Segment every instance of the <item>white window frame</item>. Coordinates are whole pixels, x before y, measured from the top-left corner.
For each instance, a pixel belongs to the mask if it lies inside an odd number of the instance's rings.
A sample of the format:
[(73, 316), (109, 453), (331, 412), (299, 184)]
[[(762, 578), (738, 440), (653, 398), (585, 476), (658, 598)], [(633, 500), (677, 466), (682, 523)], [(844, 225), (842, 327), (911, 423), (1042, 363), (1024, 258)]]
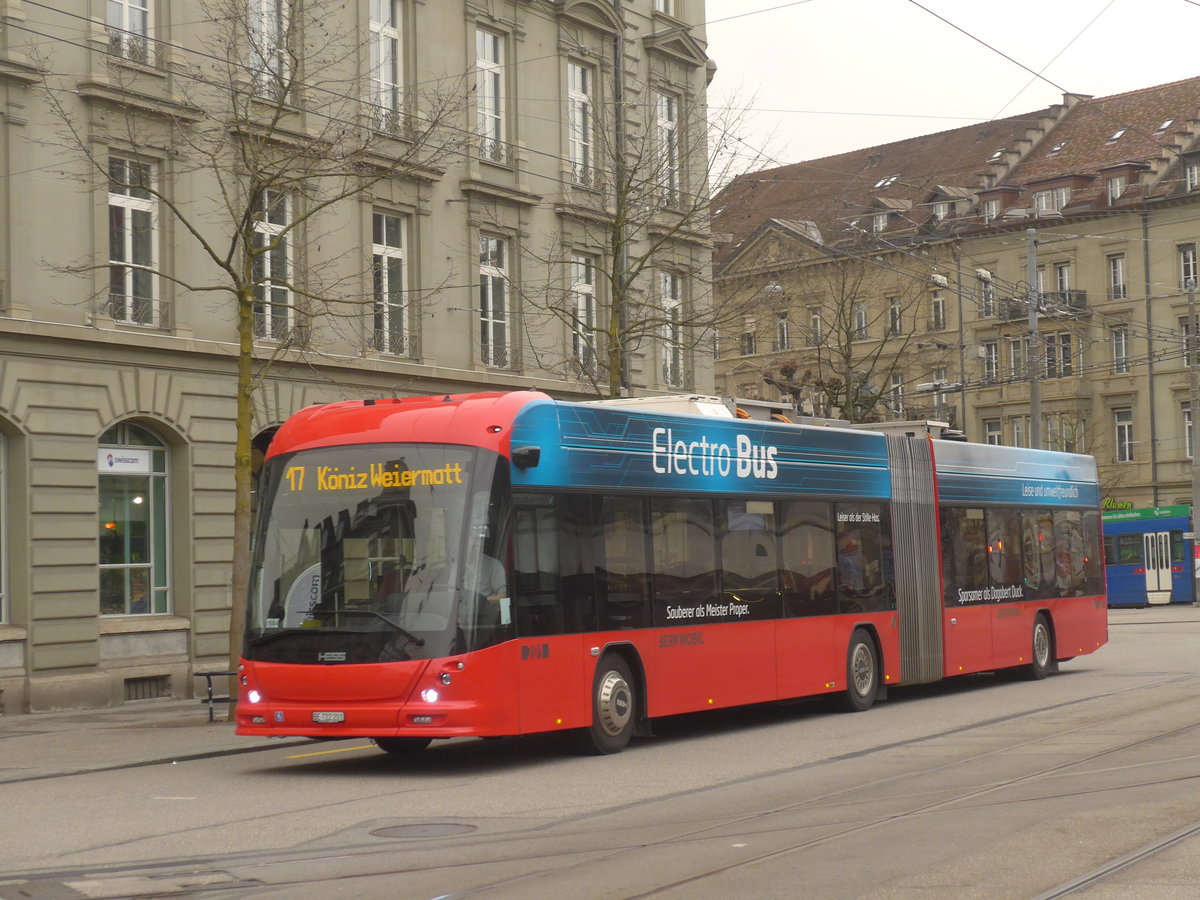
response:
[(903, 375), (898, 373), (892, 373), (889, 378), (888, 403), (889, 408), (893, 415), (903, 418), (904, 412)]
[(1114, 459), (1118, 462), (1134, 462), (1134, 446), (1133, 417), (1132, 408), (1128, 407), (1112, 409), (1114, 428)]
[(986, 317), (990, 317), (996, 315), (996, 290), (995, 283), (989, 279), (979, 279), (980, 291), (980, 315)]
[(596, 340), (597, 307), (596, 286), (597, 256), (588, 254), (574, 253), (571, 260), (571, 307), (572, 323), (571, 327), (572, 357), (577, 366), (585, 373), (595, 373), (597, 357)]
[(495, 162), (506, 162), (508, 153), (506, 127), (505, 62), (505, 35), (480, 28), (476, 28), (476, 130), (481, 158)]
[(1012, 446), (1019, 447), (1029, 447), (1029, 416), (1017, 416), (1011, 418)]
[(1184, 174), (1185, 180), (1185, 190), (1190, 192), (1200, 187), (1200, 162), (1188, 162), (1185, 166), (1185, 170)]
[[(934, 368), (932, 381), (936, 385), (944, 385), (948, 382), (946, 366), (939, 366)], [(948, 394), (936, 389), (932, 396), (932, 401), (935, 406), (944, 406), (947, 402)]]
[(406, 242), (408, 217), (377, 210), (372, 212), (372, 286), (374, 303), (373, 344), (377, 351), (405, 357), (411, 353), (411, 341), (408, 311)]
[(989, 384), (996, 383), (999, 379), (999, 349), (997, 341), (984, 341), (982, 347), (984, 352), (983, 359), (983, 378), (984, 382)]
[[(156, 174), (154, 164), (119, 155), (110, 155), (108, 161), (108, 203), (110, 279), (108, 313), (115, 321), (133, 325), (154, 326), (160, 323), (160, 309), (156, 268), (159, 255), (158, 230), (158, 202), (154, 194)], [(148, 247), (138, 240), (139, 234), (149, 233)], [(121, 258), (113, 258), (113, 248), (119, 242), (121, 249)]]
[(280, 101), (286, 95), (290, 73), (290, 61), (286, 46), (290, 23), (290, 7), (287, 0), (247, 0), (248, 6), (247, 28), (250, 45), (250, 66), (256, 85), (261, 93)]
[(983, 420), (984, 442), (986, 445), (998, 446), (1002, 444), (1002, 428), (1000, 419), (990, 418)]
[(1062, 302), (1067, 302), (1068, 298), (1068, 293), (1071, 289), (1071, 264), (1068, 262), (1057, 262), (1053, 264), (1053, 268), (1055, 291), (1060, 295), (1058, 299)]
[(676, 273), (668, 271), (659, 271), (660, 304), (664, 321), (661, 332), (663, 350), (662, 367), (662, 379), (665, 384), (674, 387), (684, 386), (683, 370), (682, 323), (683, 302), (681, 277)]
[(584, 185), (593, 185), (597, 182), (594, 156), (594, 108), (592, 91), (595, 83), (595, 68), (568, 60), (567, 67), (567, 103), (568, 157), (575, 182)]
[(1011, 376), (1014, 380), (1024, 380), (1028, 375), (1027, 367), (1028, 353), (1028, 338), (1017, 338), (1009, 340), (1009, 369)]
[(1070, 377), (1074, 372), (1074, 346), (1073, 335), (1069, 332), (1059, 332), (1046, 335), (1044, 339), (1044, 373), (1043, 377), (1048, 379)]
[(280, 341), (287, 339), (294, 324), (293, 293), (291, 287), (293, 267), (293, 255), (289, 229), (292, 221), (292, 197), (288, 192), (265, 188), (256, 205), (254, 226), (255, 250), (253, 258), (253, 276), (255, 280), (254, 331), (256, 337), (267, 340)]
[(479, 346), (481, 363), (490, 368), (508, 368), (511, 364), (511, 346), (510, 309), (508, 297), (509, 273), (509, 241), (497, 236), (481, 234), (479, 238), (479, 274), (480, 280), (479, 303), (480, 341)]
[(983, 206), (983, 222), (989, 223), (999, 218), (1000, 212), (1000, 200), (995, 198), (991, 198), (984, 201)]
[(1126, 258), (1124, 254), (1114, 254), (1107, 257), (1109, 294), (1109, 299), (1114, 300), (1126, 299), (1128, 290), (1126, 276)]
[(852, 308), (853, 322), (853, 329), (852, 340), (857, 341), (863, 341), (869, 339), (868, 328), (868, 313), (866, 301), (859, 300), (853, 302)]
[(402, 0), (370, 0), (369, 42), (370, 64), (370, 101), (373, 107), (376, 127), (386, 131), (395, 131), (400, 129), (401, 95), (403, 80), (403, 62), (400, 23)]
[(656, 91), (654, 95), (655, 109), (655, 129), (657, 152), (658, 184), (662, 201), (669, 206), (674, 206), (679, 202), (681, 186), (679, 152), (679, 98), (671, 94)]
[(808, 346), (819, 346), (824, 337), (823, 328), (823, 323), (820, 309), (812, 306), (809, 310), (809, 319), (808, 342)]
[(654, 0), (654, 11), (673, 16), (676, 16), (676, 0)]
[(1188, 459), (1194, 458), (1194, 436), (1191, 406), (1190, 400), (1181, 402), (1181, 410), (1183, 421), (1183, 426), (1185, 441), (1185, 454)]
[(1178, 244), (1180, 279), (1180, 287), (1186, 291), (1189, 280), (1200, 287), (1200, 269), (1198, 269), (1197, 248), (1195, 243)]
[(1113, 374), (1128, 374), (1130, 370), (1129, 353), (1129, 331), (1127, 325), (1122, 324), (1111, 326), (1111, 341), (1113, 349)]
[(931, 292), (930, 303), (930, 330), (935, 331), (941, 331), (946, 329), (946, 314), (944, 294), (941, 290)]
[(791, 349), (790, 322), (788, 313), (784, 312), (779, 312), (776, 317), (775, 328), (775, 340), (773, 349), (776, 351), (783, 351)]
[(1117, 175), (1107, 179), (1106, 186), (1107, 200), (1110, 205), (1117, 202), (1126, 189), (1127, 182), (1125, 175)]
[(151, 62), (150, 49), (151, 9), (150, 0), (106, 0), (109, 52), (114, 55), (136, 63), (147, 64)]

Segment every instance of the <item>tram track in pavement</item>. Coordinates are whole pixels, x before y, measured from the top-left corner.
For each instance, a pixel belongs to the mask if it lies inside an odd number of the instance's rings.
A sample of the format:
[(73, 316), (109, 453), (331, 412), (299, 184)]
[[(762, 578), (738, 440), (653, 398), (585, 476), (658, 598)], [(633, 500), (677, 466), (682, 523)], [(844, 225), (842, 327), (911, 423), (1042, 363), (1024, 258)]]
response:
[[(812, 769), (875, 754), (910, 748), (942, 739), (998, 726), (1013, 720), (1054, 713), (1079, 704), (1133, 696), (1175, 682), (1191, 680), (1189, 675), (1046, 706), (973, 724), (777, 770), (557, 820), (538, 826), (456, 840), (458, 849), (475, 848), (473, 859), (454, 866), (431, 860), (429, 865), (367, 867), (361, 874), (332, 877), (331, 882), (354, 878), (399, 877), (483, 868), (517, 858), (503, 850), (540, 832), (544, 841), (561, 845), (557, 851), (522, 857), (530, 871), (445, 893), (446, 898), (466, 897), (535, 882), (542, 877), (568, 875), (595, 865), (620, 865), (623, 857), (670, 846), (699, 845), (720, 833), (722, 838), (776, 836), (812, 826), (770, 825), (769, 820), (800, 812), (853, 808), (856, 794), (870, 801), (872, 792), (967, 767), (1005, 754), (1020, 753), (1094, 729), (1111, 730), (1125, 720), (1189, 701), (1176, 697), (1138, 706), (1133, 710), (1001, 745), (913, 772), (904, 772), (735, 816), (720, 817), (656, 840), (624, 843), (616, 828), (610, 832), (611, 841), (593, 842), (589, 853), (571, 843), (586, 834), (571, 826), (628, 809), (645, 808), (687, 795), (696, 795)], [(210, 856), (69, 870), (0, 874), (0, 899), (14, 879), (63, 884), (75, 879), (120, 879), (136, 872), (149, 879), (147, 891), (119, 896), (162, 896), (162, 889), (182, 868), (187, 870), (185, 882), (172, 885), (171, 896), (198, 897), (219, 891), (234, 897), (243, 890), (284, 890), (289, 881), (253, 878), (253, 874), (299, 863), (317, 864), (323, 859), (385, 859), (400, 850), (418, 849), (417, 843), (383, 845), (363, 842), (332, 848), (249, 852), (221, 857)], [(666, 893), (700, 888), (706, 880), (858, 835), (891, 824), (963, 809), (964, 802), (996, 796), (1005, 790), (1042, 781), (1078, 767), (1200, 728), (1200, 721), (1190, 721), (1180, 727), (1131, 740), (1013, 777), (986, 782), (949, 795), (938, 789), (939, 798), (885, 815), (848, 818), (844, 823), (826, 823), (827, 833), (725, 864), (710, 866), (628, 897), (652, 897)], [(1060, 898), (1200, 831), (1200, 822), (1103, 867), (1044, 896)], [(996, 800), (1000, 803), (1029, 803), (1053, 797), (1053, 793), (1035, 797)], [(1094, 789), (1086, 793), (1132, 789), (1138, 785), (1124, 784)], [(922, 790), (900, 797), (918, 798), (931, 792)], [(38, 898), (40, 893), (23, 891), (22, 897)], [(682, 823), (660, 822), (667, 830)], [(311, 876), (296, 884), (314, 885)], [(1140, 766), (1167, 764), (1174, 758)], [(100, 893), (86, 896), (118, 896)]]

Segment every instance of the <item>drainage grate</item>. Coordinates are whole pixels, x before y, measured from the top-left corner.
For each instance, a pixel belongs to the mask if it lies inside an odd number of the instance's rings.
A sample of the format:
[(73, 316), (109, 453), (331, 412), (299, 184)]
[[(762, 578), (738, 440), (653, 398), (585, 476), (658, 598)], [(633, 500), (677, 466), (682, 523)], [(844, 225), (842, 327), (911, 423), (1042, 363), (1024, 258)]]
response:
[(148, 677), (128, 678), (124, 680), (124, 701), (131, 701), (162, 698), (170, 696), (170, 683), (169, 676), (152, 676)]
[(374, 836), (392, 838), (420, 838), (443, 837), (468, 834), (477, 830), (477, 826), (451, 823), (431, 823), (384, 827), (373, 830), (369, 833)]

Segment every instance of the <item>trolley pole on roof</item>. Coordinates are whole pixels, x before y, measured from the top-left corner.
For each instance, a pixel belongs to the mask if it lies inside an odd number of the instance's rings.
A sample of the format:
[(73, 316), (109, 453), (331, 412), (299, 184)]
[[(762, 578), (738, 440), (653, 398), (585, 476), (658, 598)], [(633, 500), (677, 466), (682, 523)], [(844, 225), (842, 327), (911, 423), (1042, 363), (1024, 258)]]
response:
[(1197, 510), (1200, 506), (1200, 452), (1197, 440), (1200, 435), (1198, 424), (1200, 417), (1200, 368), (1197, 357), (1200, 351), (1196, 314), (1196, 279), (1188, 278), (1186, 284), (1188, 303), (1188, 337), (1187, 358), (1190, 380), (1190, 391), (1189, 414), (1191, 429), (1192, 482), (1190, 527), (1193, 537), (1192, 559), (1188, 561), (1191, 567), (1191, 580), (1194, 606), (1200, 606), (1200, 561), (1195, 554), (1197, 519)]

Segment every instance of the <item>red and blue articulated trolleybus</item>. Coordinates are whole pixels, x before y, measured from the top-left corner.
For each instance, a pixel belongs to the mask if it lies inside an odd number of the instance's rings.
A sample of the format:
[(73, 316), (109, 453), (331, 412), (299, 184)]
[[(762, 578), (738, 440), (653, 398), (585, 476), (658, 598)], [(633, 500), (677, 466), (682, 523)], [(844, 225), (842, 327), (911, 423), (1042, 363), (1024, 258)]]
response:
[(670, 413), (629, 402), (571, 403), (528, 391), (332, 403), (303, 410), (278, 429), (263, 471), (237, 714), (239, 734), (371, 738), (384, 750), (399, 755), (424, 749), (432, 739), (575, 730), (590, 751), (617, 752), (656, 717), (824, 694), (837, 695), (851, 710), (865, 710), (891, 686), (930, 682), (960, 674), (1020, 667), (1041, 679), (1062, 660), (1093, 652), (1108, 640), (1095, 461), (1079, 455), (742, 418), (716, 402), (692, 402), (693, 414)]

